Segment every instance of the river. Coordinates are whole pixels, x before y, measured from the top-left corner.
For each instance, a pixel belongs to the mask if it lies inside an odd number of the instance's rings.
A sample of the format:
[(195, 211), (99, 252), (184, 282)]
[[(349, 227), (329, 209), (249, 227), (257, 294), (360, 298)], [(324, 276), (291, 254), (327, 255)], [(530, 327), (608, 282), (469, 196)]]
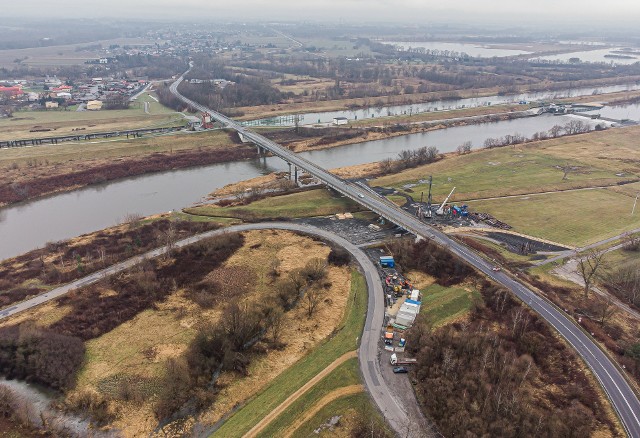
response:
[[(366, 108), (362, 109), (310, 113), (298, 115), (299, 123), (303, 125), (331, 123), (335, 117), (345, 117), (350, 120), (358, 120), (405, 114), (416, 114), (426, 112), (470, 108), (521, 102), (538, 102), (546, 100), (594, 95), (594, 100), (599, 100), (598, 94), (611, 93), (623, 91), (640, 90), (640, 84), (624, 84), (597, 88), (591, 87), (569, 89), (545, 92), (498, 96), (499, 95), (459, 99), (439, 100), (430, 102)], [(266, 125), (293, 126), (295, 122), (291, 117), (269, 118), (246, 122), (247, 125)], [(371, 98), (371, 102), (375, 102), (376, 98)]]
[[(0, 209), (0, 260), (17, 255), (50, 242), (69, 238), (117, 224), (129, 214), (150, 215), (180, 209), (200, 201), (210, 192), (231, 183), (249, 179), (270, 172), (288, 170), (286, 164), (278, 158), (269, 158), (218, 164), (182, 170), (178, 170), (124, 179), (30, 201)], [(518, 133), (527, 137), (538, 131), (547, 130), (556, 124), (565, 124), (574, 118), (570, 116), (541, 116), (450, 128), (308, 152), (299, 154), (325, 168), (334, 168), (368, 163), (396, 157), (400, 151), (425, 146), (435, 146), (442, 152), (454, 151), (462, 142), (471, 141), (475, 148), (481, 147), (486, 138)], [(583, 119), (594, 126), (595, 121)]]

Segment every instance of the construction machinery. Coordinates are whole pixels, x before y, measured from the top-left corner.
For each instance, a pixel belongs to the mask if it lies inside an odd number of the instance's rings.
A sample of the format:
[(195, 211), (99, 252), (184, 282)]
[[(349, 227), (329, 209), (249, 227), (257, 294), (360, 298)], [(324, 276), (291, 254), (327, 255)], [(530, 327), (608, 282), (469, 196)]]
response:
[(453, 187), (453, 188), (442, 204), (440, 206), (436, 212), (437, 215), (442, 216), (444, 213), (444, 209), (446, 205), (454, 191), (455, 191), (456, 187)]
[(425, 217), (430, 219), (432, 216), (431, 206), (432, 202), (432, 176), (429, 176), (429, 190), (427, 199), (427, 203), (426, 210), (424, 216)]
[(204, 129), (209, 129), (213, 128), (214, 124), (214, 122), (210, 114), (204, 111), (201, 115), (201, 127)]

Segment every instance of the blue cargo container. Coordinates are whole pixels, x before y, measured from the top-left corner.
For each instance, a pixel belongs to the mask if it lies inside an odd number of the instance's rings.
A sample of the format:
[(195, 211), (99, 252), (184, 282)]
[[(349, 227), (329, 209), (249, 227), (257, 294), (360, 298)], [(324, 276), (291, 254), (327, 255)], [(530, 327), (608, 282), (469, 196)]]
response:
[(395, 262), (393, 258), (393, 257), (388, 256), (384, 256), (379, 258), (381, 267), (386, 268), (394, 268), (395, 266)]

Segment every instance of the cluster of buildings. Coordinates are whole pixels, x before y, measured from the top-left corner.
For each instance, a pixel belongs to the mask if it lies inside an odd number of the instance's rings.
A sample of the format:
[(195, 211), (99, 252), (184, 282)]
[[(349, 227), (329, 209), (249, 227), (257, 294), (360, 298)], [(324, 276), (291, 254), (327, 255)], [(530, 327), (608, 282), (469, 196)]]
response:
[(148, 84), (148, 80), (144, 78), (138, 78), (131, 80), (108, 78), (93, 78), (85, 80), (66, 83), (55, 76), (48, 76), (39, 80), (15, 80), (0, 82), (0, 98), (15, 107), (22, 107), (53, 109), (61, 106), (82, 105), (82, 109), (93, 110), (101, 110), (104, 102), (114, 98), (129, 99)]

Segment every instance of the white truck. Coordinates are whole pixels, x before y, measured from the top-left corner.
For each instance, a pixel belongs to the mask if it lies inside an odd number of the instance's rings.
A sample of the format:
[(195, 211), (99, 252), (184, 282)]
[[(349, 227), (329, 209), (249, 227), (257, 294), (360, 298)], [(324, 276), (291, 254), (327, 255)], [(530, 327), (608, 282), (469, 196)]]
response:
[(417, 359), (409, 358), (400, 359), (398, 358), (396, 353), (393, 353), (390, 358), (390, 361), (391, 365), (412, 365), (417, 363)]

